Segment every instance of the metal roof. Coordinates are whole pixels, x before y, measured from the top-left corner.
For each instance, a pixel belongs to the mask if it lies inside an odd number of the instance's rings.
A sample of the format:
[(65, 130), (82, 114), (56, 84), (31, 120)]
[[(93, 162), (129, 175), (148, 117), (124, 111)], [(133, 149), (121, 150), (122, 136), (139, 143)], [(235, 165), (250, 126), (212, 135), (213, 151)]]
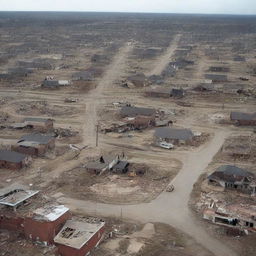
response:
[(19, 189), (15, 189), (1, 196), (0, 197), (0, 205), (4, 205), (14, 207), (18, 206), (20, 204), (26, 200), (30, 198), (40, 192), (38, 191), (27, 190)]
[(5, 161), (14, 163), (18, 163), (23, 161), (26, 157), (26, 155), (16, 152), (8, 150), (0, 150), (0, 159), (1, 161)]
[(190, 140), (192, 139), (194, 135), (192, 131), (188, 129), (180, 129), (165, 127), (155, 128), (155, 136), (164, 139), (172, 139), (185, 140)]

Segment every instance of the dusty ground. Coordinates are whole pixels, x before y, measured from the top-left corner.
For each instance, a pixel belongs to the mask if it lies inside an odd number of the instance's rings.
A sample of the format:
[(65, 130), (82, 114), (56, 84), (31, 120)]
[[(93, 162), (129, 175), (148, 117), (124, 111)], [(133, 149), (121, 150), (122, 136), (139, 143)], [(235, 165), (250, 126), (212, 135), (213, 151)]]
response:
[[(144, 164), (131, 162), (129, 168), (129, 172), (125, 174), (116, 174), (106, 173), (100, 176), (89, 173), (85, 168), (77, 168), (63, 173), (59, 179), (53, 181), (51, 187), (57, 191), (75, 198), (101, 202), (105, 203), (130, 204), (148, 202), (155, 198), (163, 191), (180, 169), (181, 164), (179, 161), (170, 159), (168, 169), (164, 166), (152, 165), (148, 166)], [(134, 171), (145, 172), (144, 174), (133, 177), (129, 176), (129, 173)]]
[[(221, 242), (224, 237), (207, 232), (207, 225), (194, 219), (188, 207), (188, 203), (193, 185), (211, 162), (227, 138), (232, 134), (252, 132), (253, 128), (234, 127), (226, 122), (231, 110), (255, 111), (255, 90), (256, 76), (252, 72), (251, 66), (255, 61), (255, 21), (252, 17), (248, 22), (252, 25), (250, 31), (244, 23), (232, 18), (209, 23), (207, 19), (203, 22), (197, 17), (192, 18), (158, 17), (151, 18), (142, 16), (135, 20), (129, 17), (123, 20), (114, 15), (111, 25), (105, 22), (103, 17), (92, 16), (85, 19), (79, 16), (74, 20), (70, 19), (57, 22), (50, 16), (48, 22), (56, 29), (49, 34), (49, 28), (44, 21), (45, 17), (28, 17), (19, 23), (5, 23), (5, 18), (1, 19), (1, 54), (2, 60), (0, 68), (3, 72), (17, 65), (18, 60), (44, 58), (54, 66), (50, 69), (38, 69), (26, 77), (0, 81), (0, 102), (1, 124), (20, 122), (26, 115), (33, 115), (54, 118), (56, 128), (67, 128), (80, 133), (76, 136), (67, 138), (57, 138), (57, 149), (45, 157), (34, 159), (31, 166), (19, 172), (2, 170), (0, 174), (0, 186), (4, 187), (13, 182), (32, 184), (33, 188), (41, 189), (61, 202), (67, 204), (72, 210), (106, 216), (120, 215), (120, 208), (124, 218), (129, 218), (143, 222), (162, 222), (189, 235), (207, 249), (202, 254), (200, 248), (180, 249), (186, 246), (184, 241), (178, 243), (179, 249), (172, 245), (174, 229), (163, 225), (156, 226), (156, 233), (159, 238), (156, 243), (149, 239), (145, 248), (134, 254), (147, 255), (158, 248), (163, 255), (168, 255), (168, 250), (172, 250), (174, 255), (209, 255), (207, 250), (218, 256), (240, 255), (253, 256), (251, 251), (254, 237), (244, 237), (238, 242), (231, 238), (227, 244)], [(112, 117), (105, 110), (115, 101), (129, 102), (136, 105), (161, 109), (172, 115), (175, 121), (175, 126), (187, 128), (210, 135), (199, 147), (180, 147), (173, 151), (169, 151), (152, 146), (153, 129), (141, 133), (135, 132), (128, 136), (120, 136), (99, 134), (99, 146), (95, 148), (96, 136), (96, 125)], [(184, 99), (166, 99), (145, 97), (145, 88), (125, 88), (120, 86), (123, 79), (136, 72), (143, 72), (148, 75), (161, 73), (169, 62), (181, 57), (194, 61), (194, 65), (178, 70), (174, 76), (166, 76), (162, 86), (168, 88), (172, 86), (189, 89), (205, 81), (204, 75), (212, 65), (224, 65), (229, 67), (228, 82), (219, 84), (227, 89), (229, 85), (240, 84), (252, 92), (249, 96), (244, 94), (215, 92), (200, 92), (188, 91)], [(88, 158), (98, 156), (103, 151), (114, 150), (126, 152), (132, 162), (149, 166), (149, 172), (143, 177), (136, 177), (132, 182), (124, 176), (116, 177), (109, 174), (103, 177), (91, 177), (80, 168)], [(52, 75), (58, 79), (72, 79), (72, 74), (92, 67), (103, 69), (103, 73), (96, 76), (92, 82), (54, 90), (44, 90), (38, 87), (45, 76)], [(0, 144), (7, 146), (13, 143), (27, 131), (0, 129)], [(141, 59), (134, 49), (156, 47), (158, 51), (157, 55)], [(134, 248), (140, 248), (142, 242), (136, 240), (131, 248), (125, 239), (118, 253), (132, 253)], [(95, 53), (108, 56), (106, 62), (92, 63), (91, 58)], [(163, 192), (169, 181), (176, 187), (172, 194)], [(232, 59), (236, 54), (246, 58), (247, 62), (237, 62)], [(72, 151), (68, 144), (76, 144), (79, 148), (86, 147), (80, 152)], [(65, 103), (67, 96), (79, 99), (76, 103)], [(187, 46), (193, 47), (183, 57), (181, 50)], [(160, 177), (163, 172), (167, 178), (162, 181), (157, 181), (152, 177)], [(26, 23), (34, 19), (33, 27), (21, 25)], [(123, 205), (128, 192), (130, 205)], [(247, 77), (249, 81), (241, 81), (238, 77)], [(102, 196), (102, 188), (107, 190), (107, 195)], [(43, 38), (37, 36), (39, 26)], [(121, 195), (117, 196), (117, 191), (122, 191)], [(148, 20), (152, 21), (150, 30)], [(245, 244), (248, 251), (244, 252)]]

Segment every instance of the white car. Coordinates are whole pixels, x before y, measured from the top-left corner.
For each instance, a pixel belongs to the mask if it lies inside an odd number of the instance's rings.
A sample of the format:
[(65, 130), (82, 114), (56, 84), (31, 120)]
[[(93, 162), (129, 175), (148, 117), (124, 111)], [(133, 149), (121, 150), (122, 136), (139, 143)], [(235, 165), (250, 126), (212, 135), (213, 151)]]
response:
[(160, 141), (159, 146), (166, 149), (173, 149), (174, 147), (174, 145), (170, 143), (165, 142), (161, 142)]

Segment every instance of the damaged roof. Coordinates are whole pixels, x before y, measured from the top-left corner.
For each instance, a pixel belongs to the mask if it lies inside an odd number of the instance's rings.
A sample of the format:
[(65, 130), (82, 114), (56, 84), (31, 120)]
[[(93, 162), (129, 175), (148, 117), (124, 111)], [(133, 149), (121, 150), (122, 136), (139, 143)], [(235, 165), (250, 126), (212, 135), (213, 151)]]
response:
[(256, 120), (256, 111), (255, 113), (251, 113), (237, 112), (231, 112), (230, 116), (231, 120)]
[(8, 150), (0, 150), (0, 161), (3, 161), (15, 163), (19, 163), (23, 161), (26, 157), (26, 155), (16, 152)]
[(33, 213), (34, 214), (33, 218), (36, 219), (40, 220), (53, 221), (57, 220), (60, 217), (64, 214), (69, 211), (69, 208), (68, 208), (63, 205), (45, 205), (44, 207), (36, 209)]
[(208, 179), (216, 179), (225, 181), (230, 182), (237, 182), (241, 181), (245, 178), (249, 178), (250, 179), (254, 177), (254, 175), (244, 169), (231, 165), (225, 165), (221, 166), (214, 172), (210, 175), (209, 174)]
[(124, 117), (134, 117), (139, 115), (142, 116), (152, 116), (156, 114), (156, 110), (155, 109), (147, 108), (137, 107), (129, 106), (125, 106), (120, 110), (120, 114)]
[(38, 191), (29, 190), (19, 189), (14, 189), (5, 194), (1, 195), (0, 196), (0, 205), (4, 205), (14, 207), (18, 206), (20, 204), (26, 200), (40, 192)]
[(68, 220), (62, 229), (54, 239), (54, 243), (60, 244), (77, 249), (79, 250), (106, 224), (102, 221), (91, 223), (83, 221)]
[(181, 129), (165, 127), (159, 127), (161, 128), (156, 128), (154, 136), (164, 139), (175, 139), (187, 141), (185, 140), (191, 140), (194, 136), (193, 132), (189, 129)]

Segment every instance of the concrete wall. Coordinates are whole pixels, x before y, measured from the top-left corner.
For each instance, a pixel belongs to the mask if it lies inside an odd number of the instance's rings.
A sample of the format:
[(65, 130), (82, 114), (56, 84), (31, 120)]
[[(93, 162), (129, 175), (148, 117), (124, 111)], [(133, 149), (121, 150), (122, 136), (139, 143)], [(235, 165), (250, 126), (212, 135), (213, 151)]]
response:
[(0, 159), (0, 168), (14, 170), (19, 170), (23, 168), (24, 164), (24, 162), (20, 161), (22, 162), (14, 163), (5, 161), (1, 161)]
[(31, 240), (43, 242), (47, 244), (53, 244), (53, 240), (54, 238), (58, 233), (61, 229), (64, 224), (71, 216), (70, 212), (66, 212), (66, 213), (56, 220), (51, 222), (42, 220), (42, 221), (34, 219), (33, 217), (31, 218), (26, 218), (24, 221), (24, 233), (26, 238)]

